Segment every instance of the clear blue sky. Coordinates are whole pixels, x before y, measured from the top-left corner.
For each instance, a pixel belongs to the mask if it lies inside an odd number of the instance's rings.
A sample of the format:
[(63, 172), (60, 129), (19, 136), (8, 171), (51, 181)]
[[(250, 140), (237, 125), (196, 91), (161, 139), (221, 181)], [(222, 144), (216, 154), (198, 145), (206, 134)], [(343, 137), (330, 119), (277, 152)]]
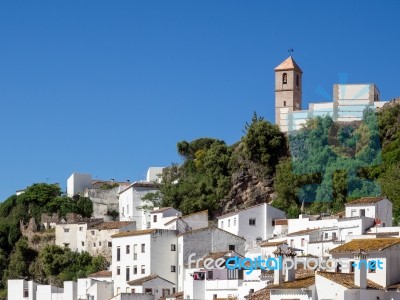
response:
[(73, 171), (91, 173), (94, 178), (124, 180), (143, 180), (148, 166), (165, 166), (181, 160), (176, 153), (176, 143), (182, 139), (190, 140), (201, 137), (223, 138), (229, 145), (240, 139), (245, 122), (250, 120), (254, 111), (273, 122), (274, 103), (274, 67), (287, 57), (289, 48), (294, 48), (294, 57), (303, 70), (303, 102), (326, 100), (315, 91), (319, 85), (331, 93), (333, 84), (338, 82), (339, 73), (348, 73), (348, 83), (377, 83), (383, 99), (390, 99), (400, 95), (399, 75), (400, 65), (398, 52), (400, 48), (399, 1), (221, 1), (36, 1), (0, 1), (0, 8), (0, 188), (0, 200), (36, 182), (61, 183), (64, 189), (66, 180)]

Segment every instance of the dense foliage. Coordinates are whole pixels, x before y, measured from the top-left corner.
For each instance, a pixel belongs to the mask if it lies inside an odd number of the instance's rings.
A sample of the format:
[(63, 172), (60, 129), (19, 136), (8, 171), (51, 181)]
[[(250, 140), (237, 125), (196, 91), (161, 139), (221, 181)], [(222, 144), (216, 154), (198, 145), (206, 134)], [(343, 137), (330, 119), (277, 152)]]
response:
[[(0, 204), (0, 276), (2, 280), (0, 283), (0, 290), (5, 289), (8, 278), (31, 278), (39, 282), (46, 282), (51, 279), (55, 283), (59, 283), (63, 280), (71, 280), (77, 277), (97, 269), (104, 266), (104, 258), (92, 258), (87, 253), (80, 254), (72, 253), (66, 249), (60, 249), (54, 246), (47, 248), (46, 247), (39, 253), (29, 247), (27, 239), (21, 236), (20, 227), (20, 220), (26, 223), (30, 218), (34, 218), (39, 225), (42, 213), (57, 213), (62, 217), (69, 213), (75, 213), (80, 214), (84, 217), (90, 217), (93, 212), (93, 205), (89, 198), (77, 196), (73, 198), (62, 195), (60, 187), (57, 185), (41, 183), (37, 183), (27, 188), (22, 194), (14, 195), (10, 197)], [(59, 263), (61, 261), (65, 264), (61, 267), (49, 272), (48, 265)], [(45, 261), (43, 259), (47, 254), (56, 258), (53, 260), (49, 259)]]

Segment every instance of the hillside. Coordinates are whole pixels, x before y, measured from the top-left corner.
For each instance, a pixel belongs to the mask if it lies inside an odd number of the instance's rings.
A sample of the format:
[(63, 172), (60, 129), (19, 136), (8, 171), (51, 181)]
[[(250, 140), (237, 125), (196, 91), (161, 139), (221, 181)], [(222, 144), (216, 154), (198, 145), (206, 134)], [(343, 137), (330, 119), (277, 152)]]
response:
[[(251, 122), (245, 125), (243, 138), (235, 144), (228, 146), (224, 141), (207, 138), (198, 139), (190, 142), (182, 141), (177, 144), (177, 150), (184, 162), (180, 165), (172, 165), (164, 171), (161, 192), (163, 196), (162, 205), (172, 206), (186, 213), (207, 209), (212, 212), (212, 217), (263, 202), (267, 202), (286, 211), (290, 217), (295, 217), (302, 211), (316, 214), (325, 212), (332, 213), (342, 210), (346, 202), (362, 196), (385, 195), (394, 203), (394, 217), (396, 223), (400, 216), (400, 107), (399, 100), (393, 100), (382, 108), (377, 114), (366, 111), (362, 122), (355, 122), (347, 124), (335, 124), (330, 117), (311, 119), (299, 134), (289, 137), (280, 133), (277, 127), (255, 114)], [(291, 154), (299, 156), (293, 166)], [(301, 155), (305, 157), (308, 152), (307, 159), (301, 159)], [(316, 199), (310, 203), (309, 199)]]

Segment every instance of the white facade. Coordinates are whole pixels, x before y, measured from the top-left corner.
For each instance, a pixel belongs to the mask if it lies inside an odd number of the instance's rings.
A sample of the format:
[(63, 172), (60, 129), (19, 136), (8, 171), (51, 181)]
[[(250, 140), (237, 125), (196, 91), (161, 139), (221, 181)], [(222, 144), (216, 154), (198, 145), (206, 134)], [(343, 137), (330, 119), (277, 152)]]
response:
[(143, 229), (150, 228), (151, 224), (150, 219), (150, 213), (139, 208), (145, 204), (151, 205), (151, 203), (147, 201), (142, 200), (142, 197), (149, 193), (158, 191), (157, 187), (154, 183), (148, 182), (135, 182), (119, 193), (119, 211), (120, 221), (132, 221), (136, 222), (137, 230)]
[(170, 222), (171, 221), (180, 217), (181, 217), (182, 213), (179, 211), (171, 207), (166, 207), (154, 210), (150, 213), (151, 217), (151, 223), (150, 227), (152, 228), (159, 229), (167, 229), (169, 228), (165, 224)]
[(233, 213), (223, 215), (218, 218), (218, 227), (231, 233), (245, 238), (248, 243), (253, 243), (257, 241), (265, 240), (273, 237), (275, 222), (276, 219), (282, 219), (286, 217), (284, 212), (265, 203), (264, 203)]
[(67, 194), (70, 198), (71, 197), (75, 195), (83, 193), (86, 188), (88, 188), (92, 186), (92, 178), (90, 174), (76, 173), (74, 172), (67, 180)]
[(177, 291), (183, 291), (184, 286), (185, 274), (188, 264), (189, 256), (194, 253), (193, 259), (201, 258), (214, 252), (221, 252), (234, 251), (240, 255), (244, 256), (245, 252), (245, 239), (218, 228), (209, 227), (186, 232), (178, 235), (178, 287)]
[(161, 181), (161, 177), (164, 167), (150, 167), (147, 172), (146, 181), (149, 182), (156, 182), (160, 183)]
[(363, 216), (371, 218), (376, 219), (378, 224), (383, 227), (389, 226), (388, 227), (392, 226), (392, 203), (388, 199), (384, 198), (362, 198), (345, 204), (346, 208), (345, 209), (346, 217), (356, 217)]
[(131, 292), (131, 288), (128, 283), (129, 281), (136, 280), (143, 277), (156, 274), (176, 285), (178, 268), (177, 263), (177, 242), (176, 231), (160, 229), (149, 229), (147, 230), (132, 231), (117, 234), (113, 236), (112, 247), (112, 276), (114, 284), (114, 295), (124, 292)]

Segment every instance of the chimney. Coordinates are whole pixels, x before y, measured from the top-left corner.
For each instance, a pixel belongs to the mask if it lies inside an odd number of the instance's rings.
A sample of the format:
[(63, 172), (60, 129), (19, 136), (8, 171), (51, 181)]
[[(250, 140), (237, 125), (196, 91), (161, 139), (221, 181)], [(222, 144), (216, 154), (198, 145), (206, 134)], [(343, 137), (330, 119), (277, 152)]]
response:
[(294, 257), (297, 255), (295, 251), (292, 250), (292, 248), (289, 248), (285, 253), (285, 257), (288, 259), (290, 259), (288, 263), (287, 261), (285, 264), (285, 274), (286, 282), (290, 282), (295, 281), (295, 273), (296, 269), (294, 263)]
[(354, 255), (354, 283), (355, 285), (360, 287), (360, 289), (366, 289), (367, 287), (367, 259), (366, 261), (367, 254), (363, 249), (359, 249), (361, 250), (355, 252)]
[(282, 258), (284, 254), (284, 252), (279, 246), (273, 253), (277, 262), (274, 270), (274, 283), (275, 285), (279, 285), (283, 283), (283, 273), (282, 267), (279, 262), (280, 261), (282, 261)]

